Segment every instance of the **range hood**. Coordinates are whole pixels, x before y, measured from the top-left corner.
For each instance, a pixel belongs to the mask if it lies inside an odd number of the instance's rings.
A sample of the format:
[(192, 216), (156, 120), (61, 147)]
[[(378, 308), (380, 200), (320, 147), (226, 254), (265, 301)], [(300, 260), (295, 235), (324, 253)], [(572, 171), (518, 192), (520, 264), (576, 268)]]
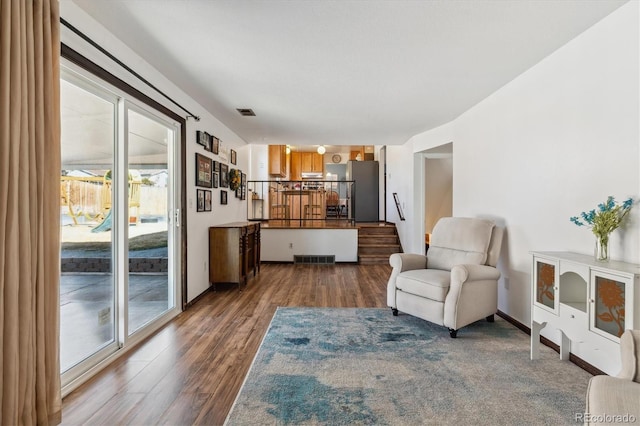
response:
[(323, 177), (323, 173), (321, 172), (303, 172), (302, 171), (301, 176), (303, 179), (322, 179)]

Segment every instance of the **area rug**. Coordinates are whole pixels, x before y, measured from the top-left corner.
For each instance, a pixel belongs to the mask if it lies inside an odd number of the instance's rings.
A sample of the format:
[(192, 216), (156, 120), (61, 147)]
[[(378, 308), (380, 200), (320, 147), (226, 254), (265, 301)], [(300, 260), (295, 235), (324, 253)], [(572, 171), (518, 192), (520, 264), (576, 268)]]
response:
[(278, 308), (247, 376), (226, 421), (227, 425), (296, 424), (328, 424), (332, 425), (361, 424), (394, 425), (443, 424), (467, 425), (576, 424), (576, 414), (584, 412), (587, 384), (591, 375), (573, 364), (559, 360), (556, 352), (542, 346), (540, 360), (529, 360), (529, 336), (500, 318), (493, 323), (480, 321), (460, 330), (457, 339), (450, 338), (447, 329), (402, 313), (396, 318), (389, 309), (309, 308)]

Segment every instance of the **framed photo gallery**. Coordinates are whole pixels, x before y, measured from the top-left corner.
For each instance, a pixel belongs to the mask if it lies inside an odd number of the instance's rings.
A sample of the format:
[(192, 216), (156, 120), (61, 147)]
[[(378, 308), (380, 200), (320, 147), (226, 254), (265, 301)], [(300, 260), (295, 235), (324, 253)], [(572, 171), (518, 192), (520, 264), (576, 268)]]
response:
[[(203, 147), (205, 151), (218, 156), (217, 161), (201, 153), (195, 153), (195, 179), (197, 206), (196, 212), (212, 212), (212, 207), (213, 195), (211, 190), (201, 189), (199, 188), (221, 188), (220, 195), (220, 204), (225, 206), (228, 202), (228, 195), (227, 191), (222, 189), (229, 188), (229, 167), (228, 160), (233, 165), (237, 165), (237, 153), (234, 149), (223, 148), (221, 140), (205, 131), (198, 130), (196, 133), (196, 140), (197, 144)], [(246, 200), (246, 174), (242, 173), (241, 184), (234, 192), (235, 197), (242, 200)]]

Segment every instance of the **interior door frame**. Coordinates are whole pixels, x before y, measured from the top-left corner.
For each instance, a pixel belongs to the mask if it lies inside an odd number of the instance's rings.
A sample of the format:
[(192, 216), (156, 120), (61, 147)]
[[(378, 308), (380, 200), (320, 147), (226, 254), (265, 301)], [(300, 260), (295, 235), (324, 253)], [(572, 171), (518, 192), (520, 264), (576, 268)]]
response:
[(382, 202), (383, 204), (382, 209), (383, 215), (382, 220), (385, 224), (387, 220), (387, 168), (386, 155), (387, 149), (386, 145), (380, 148), (379, 155), (379, 159), (382, 166)]

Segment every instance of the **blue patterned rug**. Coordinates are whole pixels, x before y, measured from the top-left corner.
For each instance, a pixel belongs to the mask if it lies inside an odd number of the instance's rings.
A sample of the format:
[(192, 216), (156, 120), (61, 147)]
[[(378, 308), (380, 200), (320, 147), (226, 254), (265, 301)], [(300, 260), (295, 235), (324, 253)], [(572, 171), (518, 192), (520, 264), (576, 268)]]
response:
[(529, 336), (497, 316), (495, 323), (480, 321), (460, 330), (457, 339), (451, 339), (446, 328), (403, 314), (394, 318), (389, 309), (313, 308), (278, 308), (227, 420), (227, 425), (288, 424), (319, 424), (342, 425), (361, 424), (394, 425), (442, 424), (468, 425), (575, 424), (575, 414), (584, 412), (587, 383), (591, 375), (573, 364), (559, 360), (556, 351), (541, 346), (541, 360), (529, 360)]

